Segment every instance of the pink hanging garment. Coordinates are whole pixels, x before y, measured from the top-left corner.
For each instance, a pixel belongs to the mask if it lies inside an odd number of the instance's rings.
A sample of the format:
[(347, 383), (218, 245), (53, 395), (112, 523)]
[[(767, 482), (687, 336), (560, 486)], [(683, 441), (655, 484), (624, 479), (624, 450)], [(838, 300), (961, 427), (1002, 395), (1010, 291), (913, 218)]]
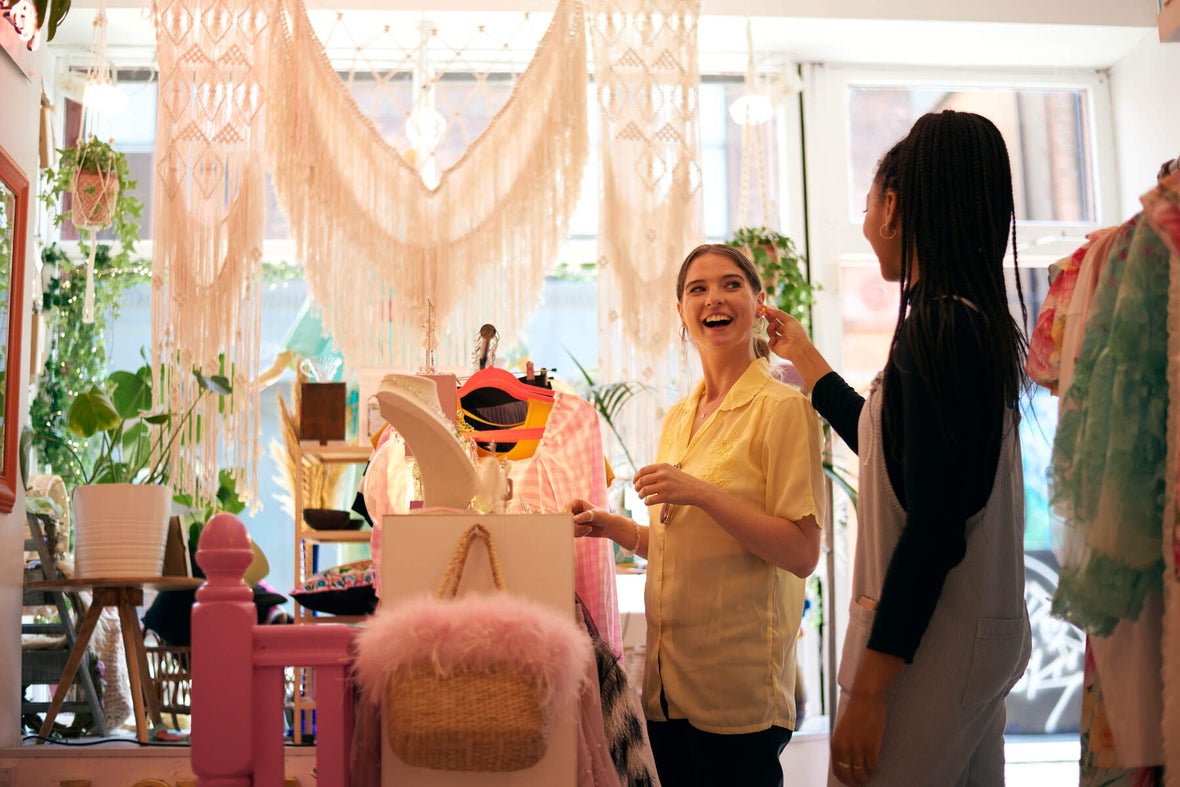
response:
[(368, 513), (372, 522), (372, 531), (370, 537), (370, 548), (374, 569), (374, 589), (377, 597), (381, 597), (380, 574), (380, 564), (382, 553), (382, 528), (385, 515), (408, 513), (413, 482), (412, 468), (406, 456), (406, 446), (401, 437), (392, 429), (387, 429), (377, 444), (362, 481), (362, 491)]
[(1048, 294), (1042, 304), (1040, 312), (1030, 340), (1027, 354), (1026, 369), (1031, 379), (1056, 394), (1057, 389), (1065, 311), (1070, 302), (1082, 263), (1090, 244), (1089, 240), (1069, 257), (1051, 265), (1051, 282)]
[[(510, 462), (508, 473), (513, 482), (513, 497), (508, 506), (510, 513), (551, 513), (568, 511), (569, 501), (582, 497), (597, 506), (607, 507), (605, 463), (597, 411), (585, 399), (558, 391), (544, 431), (533, 457)], [(575, 589), (604, 638), (618, 657), (622, 652), (622, 636), (618, 605), (612, 544), (608, 539), (580, 538), (575, 543)]]

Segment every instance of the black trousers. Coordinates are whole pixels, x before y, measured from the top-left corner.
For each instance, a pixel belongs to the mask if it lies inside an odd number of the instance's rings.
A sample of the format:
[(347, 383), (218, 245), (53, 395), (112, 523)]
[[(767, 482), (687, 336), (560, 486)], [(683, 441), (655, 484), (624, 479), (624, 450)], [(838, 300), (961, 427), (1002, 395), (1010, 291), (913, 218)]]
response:
[(659, 779), (664, 787), (780, 787), (783, 783), (783, 773), (779, 756), (792, 737), (792, 731), (781, 727), (772, 727), (760, 732), (730, 735), (705, 732), (694, 727), (686, 720), (672, 720), (665, 722), (646, 722)]

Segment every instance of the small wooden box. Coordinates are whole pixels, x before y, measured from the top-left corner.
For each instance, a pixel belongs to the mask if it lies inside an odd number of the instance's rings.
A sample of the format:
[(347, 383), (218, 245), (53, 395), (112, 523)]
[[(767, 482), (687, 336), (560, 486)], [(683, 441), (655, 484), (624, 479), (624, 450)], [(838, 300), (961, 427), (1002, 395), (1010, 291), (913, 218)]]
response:
[(343, 441), (346, 436), (347, 393), (345, 382), (317, 383), (302, 383), (299, 419), (299, 432), (301, 440), (314, 440), (324, 444), (330, 441)]

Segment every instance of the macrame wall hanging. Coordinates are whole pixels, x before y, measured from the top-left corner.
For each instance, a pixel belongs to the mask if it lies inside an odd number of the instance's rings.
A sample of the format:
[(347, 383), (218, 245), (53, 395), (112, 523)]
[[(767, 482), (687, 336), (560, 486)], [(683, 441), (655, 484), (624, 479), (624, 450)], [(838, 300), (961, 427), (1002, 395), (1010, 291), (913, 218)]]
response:
[(648, 386), (650, 395), (629, 406), (623, 430), (638, 456), (654, 457), (663, 411), (669, 403), (686, 392), (686, 375), (680, 374), (679, 323), (675, 308), (676, 280), (681, 261), (701, 240), (700, 166), (697, 158), (699, 77), (697, 35), (700, 0), (590, 0), (590, 22), (594, 51), (596, 82), (602, 126), (602, 190), (599, 225), (599, 285), (600, 379), (633, 380)]
[[(342, 82), (339, 63), (313, 29), (301, 0), (157, 0), (155, 7), (160, 70), (153, 279), (153, 361), (166, 374), (164, 406), (185, 410), (198, 393), (191, 369), (231, 376), (235, 394), (221, 412), (214, 396), (199, 417), (200, 431), (174, 446), (174, 481), (185, 486), (196, 473), (215, 490), (217, 467), (244, 469), (249, 488), (255, 488), (261, 244), (264, 221), (264, 168), (268, 170), (304, 263), (310, 294), (323, 307), (325, 327), (352, 365), (417, 366), (425, 340), (430, 360), (446, 366), (463, 365), (470, 321), (493, 321), (514, 337), (533, 314), (575, 205), (588, 152), (585, 14), (579, 0), (560, 0), (525, 67), (503, 62), (515, 50), (491, 51), (483, 25), (461, 40), (448, 40), (428, 23), (369, 29), (370, 40), (346, 49), (354, 61)], [(484, 84), (510, 77), (507, 98), (456, 153), (441, 144), (449, 121), (439, 110), (443, 68), (435, 68), (440, 57), (459, 61), (453, 68)], [(406, 109), (396, 117), (403, 146), (393, 145), (356, 103), (358, 75), (374, 84), (405, 82)], [(456, 126), (473, 114), (455, 105)]]
[[(512, 68), (476, 57), (488, 57), (458, 35), (453, 42), (425, 21), (406, 31), (377, 26), (371, 36), (390, 39), (384, 63), (366, 63), (365, 76), (378, 83), (405, 84), (402, 113), (389, 117), (399, 144), (391, 142), (356, 103), (363, 87), (350, 69), (347, 85), (314, 32), (300, 0), (278, 0), (282, 9), (272, 42), (266, 122), (269, 160), (275, 190), (289, 222), (305, 267), (310, 294), (323, 308), (325, 325), (351, 365), (418, 366), (428, 301), (438, 328), (436, 358), (440, 366), (464, 365), (468, 338), (481, 322), (493, 322), (508, 336), (516, 336), (537, 308), (545, 273), (553, 267), (575, 205), (588, 152), (585, 16), (579, 0), (560, 0), (528, 66), (516, 77), (506, 101), (490, 117), (489, 124), (447, 162), (441, 142), (450, 122), (462, 123), (461, 105), (440, 113), (443, 70), (462, 70), (485, 82)], [(485, 38), (485, 28), (472, 25), (471, 40)], [(396, 42), (398, 32), (410, 33), (410, 46)], [(439, 57), (462, 60), (460, 65), (438, 64)]]
[(204, 397), (193, 423), (195, 427), (172, 446), (172, 482), (177, 489), (190, 488), (195, 480), (206, 495), (216, 490), (218, 467), (225, 467), (245, 476), (248, 490), (257, 487), (258, 388), (254, 383), (258, 367), (261, 303), (260, 267), (264, 219), (263, 112), (268, 91), (264, 70), (269, 26), (273, 24), (273, 3), (262, 0), (155, 0), (159, 77), (156, 177), (154, 196), (152, 296), (153, 365), (163, 380), (156, 387), (171, 412), (185, 412), (200, 394), (192, 370), (227, 376), (233, 385), (232, 398)]
[[(171, 373), (165, 405), (177, 411), (197, 394), (190, 369), (230, 375), (236, 392), (221, 414), (214, 399), (200, 420), (201, 462), (176, 461), (178, 473), (197, 472), (214, 484), (218, 466), (245, 468), (254, 487), (260, 290), (259, 276), (263, 222), (263, 158), (303, 263), (311, 296), (323, 306), (325, 326), (352, 365), (418, 366), (423, 348), (423, 325), (439, 366), (461, 366), (474, 323), (494, 322), (506, 336), (516, 337), (533, 313), (576, 203), (588, 152), (586, 16), (581, 0), (559, 0), (529, 62), (517, 73), (465, 42), (448, 40), (423, 17), (418, 25), (372, 27), (372, 39), (411, 39), (378, 62), (359, 44), (348, 51), (366, 62), (351, 70), (314, 30), (301, 0), (156, 0), (160, 85), (153, 286), (153, 359)], [(700, 238), (700, 170), (697, 158), (697, 0), (595, 0), (591, 20), (603, 130), (599, 300), (602, 379), (642, 381), (654, 395), (630, 408), (628, 429), (645, 457), (653, 454), (663, 407), (682, 393), (674, 294), (677, 265)], [(445, 107), (439, 58), (449, 53), (475, 81), (491, 82), (510, 71), (509, 95), (464, 147), (442, 144), (447, 129), (471, 116), (462, 106)], [(400, 146), (356, 104), (364, 91), (357, 74), (368, 74), (374, 84), (406, 83), (403, 112), (394, 116)], [(191, 440), (178, 451), (198, 451)]]

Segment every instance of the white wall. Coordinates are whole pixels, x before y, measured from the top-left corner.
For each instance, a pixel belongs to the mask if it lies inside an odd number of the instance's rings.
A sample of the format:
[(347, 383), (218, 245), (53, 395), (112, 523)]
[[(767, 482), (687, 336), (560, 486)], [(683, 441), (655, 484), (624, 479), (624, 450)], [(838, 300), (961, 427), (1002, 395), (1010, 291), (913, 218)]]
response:
[(1111, 72), (1111, 81), (1115, 144), (1120, 183), (1121, 221), (1140, 211), (1139, 196), (1153, 185), (1156, 172), (1164, 161), (1180, 156), (1180, 102), (1175, 101), (1175, 80), (1180, 77), (1180, 43), (1160, 43), (1157, 36), (1151, 36), (1116, 65)]
[[(854, 0), (836, 3), (829, 0), (705, 0), (704, 11), (709, 14), (748, 16), (813, 17), (859, 19), (916, 19), (958, 21), (984, 21), (1053, 24), (1145, 26), (1154, 24), (1156, 0), (993, 0), (982, 2), (975, 0)], [(546, 3), (527, 0), (437, 0), (429, 5), (433, 10), (482, 11), (524, 10), (545, 7)], [(422, 0), (352, 0), (345, 4), (350, 8), (399, 9), (417, 11), (423, 8)], [(107, 8), (142, 8), (142, 0), (106, 0)], [(98, 0), (74, 0), (72, 8), (93, 8)]]
[(837, 3), (824, 0), (713, 0), (706, 3), (706, 12), (713, 14), (732, 14), (760, 16), (815, 17), (862, 19), (892, 19), (1011, 22), (1017, 23), (1136, 26), (1155, 24), (1156, 0), (1041, 0), (991, 0), (987, 2), (972, 0), (853, 0)]
[[(0, 514), (0, 632), (5, 632), (0, 638), (0, 746), (14, 745), (19, 741), (20, 639), (10, 634), (18, 630), (23, 582), (22, 564), (24, 524), (24, 493), (19, 482), (13, 514)], [(0, 135), (0, 145), (24, 170), (30, 181), (30, 199), (35, 197), (38, 172), (38, 147), (40, 92), (40, 78), (27, 79), (4, 52), (0, 52)], [(29, 350), (29, 310), (26, 306), (22, 334), (23, 344), (17, 365), (21, 383), (21, 414), (27, 411), (27, 361)], [(19, 296), (28, 301), (28, 286), (33, 268), (33, 245), (30, 241), (27, 245), (25, 291)], [(43, 47), (32, 63), (38, 71), (47, 60)], [(28, 239), (32, 238), (35, 208), (30, 205)], [(5, 424), (6, 428), (20, 428), (20, 424)]]

